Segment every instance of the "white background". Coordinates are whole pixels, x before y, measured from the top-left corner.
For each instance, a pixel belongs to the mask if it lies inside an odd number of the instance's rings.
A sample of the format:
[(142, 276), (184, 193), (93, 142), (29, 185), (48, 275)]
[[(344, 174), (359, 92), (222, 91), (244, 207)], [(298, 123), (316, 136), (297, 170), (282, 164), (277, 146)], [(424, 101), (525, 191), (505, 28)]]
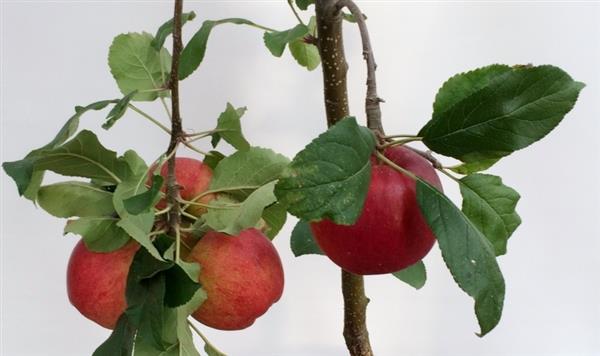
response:
[[(517, 209), (524, 222), (509, 242), (509, 254), (499, 259), (507, 284), (504, 314), (499, 326), (483, 339), (478, 338), (472, 300), (453, 283), (436, 247), (425, 259), (429, 276), (426, 286), (418, 292), (388, 275), (366, 278), (366, 287), (370, 300), (368, 320), (372, 344), (378, 356), (413, 355), (600, 355), (600, 204), (599, 176), (600, 64), (600, 7), (598, 3), (431, 2), (363, 1), (379, 66), (380, 95), (388, 102), (382, 106), (387, 133), (415, 133), (430, 117), (432, 100), (439, 86), (452, 74), (487, 64), (556, 64), (587, 85), (575, 108), (548, 138), (499, 162), (491, 171), (523, 195)], [(170, 1), (2, 1), (2, 75), (1, 79), (2, 161), (21, 159), (28, 151), (48, 142), (77, 105), (120, 96), (106, 64), (107, 51), (113, 37), (119, 33), (144, 30), (153, 33), (172, 13)], [(263, 47), (261, 30), (225, 24), (214, 30), (203, 65), (191, 78), (182, 83), (182, 108), (186, 129), (210, 129), (227, 102), (250, 108), (242, 121), (247, 136), (253, 144), (270, 147), (291, 157), (325, 128), (320, 69), (309, 73), (295, 63), (287, 51), (281, 60), (274, 57)], [(65, 269), (75, 236), (61, 237), (63, 223), (18, 196), (13, 182), (2, 171), (1, 297), (2, 355), (89, 355), (110, 333), (85, 319), (68, 303), (65, 288)], [(311, 256), (294, 259), (288, 247), (290, 231), (296, 220), (291, 218), (275, 242), (285, 265), (286, 283), (283, 299), (249, 329), (237, 332), (223, 332), (202, 328), (212, 341), (231, 355), (344, 355), (340, 271), (324, 257)], [(243, 17), (283, 30), (296, 24), (284, 1), (186, 1), (186, 10), (195, 10), (200, 17), (184, 28), (188, 40), (204, 18)], [(99, 128), (105, 112), (85, 115), (81, 126), (96, 130), (105, 145), (120, 152), (132, 147), (150, 162), (167, 147), (168, 138), (159, 130), (131, 112), (108, 133)], [(356, 28), (346, 25), (351, 111), (362, 119), (365, 72)], [(140, 105), (163, 119), (160, 105), (153, 103)], [(446, 191), (458, 202), (458, 189), (446, 180)]]

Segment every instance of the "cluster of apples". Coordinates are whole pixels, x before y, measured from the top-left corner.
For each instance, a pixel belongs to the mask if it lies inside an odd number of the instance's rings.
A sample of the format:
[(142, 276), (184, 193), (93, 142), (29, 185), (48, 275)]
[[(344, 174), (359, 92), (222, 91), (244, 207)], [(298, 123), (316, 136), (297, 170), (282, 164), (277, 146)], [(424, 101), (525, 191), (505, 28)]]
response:
[[(186, 260), (197, 263), (201, 266), (199, 281), (206, 293), (208, 298), (191, 316), (207, 326), (223, 330), (240, 330), (252, 325), (257, 318), (265, 313), (282, 295), (284, 283), (283, 269), (279, 255), (269, 239), (259, 230), (251, 228), (242, 231), (238, 236), (232, 236), (212, 231), (207, 233), (197, 242), (191, 238), (184, 237), (187, 243), (195, 243), (184, 256)], [(74, 248), (69, 261), (67, 273), (67, 289), (70, 302), (87, 318), (106, 328), (113, 329), (119, 317), (127, 307), (125, 293), (128, 272), (136, 251), (141, 247), (134, 241), (115, 251), (107, 253), (100, 253), (89, 251), (81, 239)], [(200, 161), (189, 158), (177, 158), (175, 176), (181, 188), (180, 194), (184, 200), (191, 200), (207, 190), (212, 177), (212, 169)], [(192, 206), (187, 210), (198, 217), (206, 211), (200, 206)], [(215, 195), (206, 195), (199, 201), (207, 204)], [(167, 174), (166, 164), (160, 172), (164, 178)], [(156, 207), (163, 208), (167, 205), (162, 200)]]

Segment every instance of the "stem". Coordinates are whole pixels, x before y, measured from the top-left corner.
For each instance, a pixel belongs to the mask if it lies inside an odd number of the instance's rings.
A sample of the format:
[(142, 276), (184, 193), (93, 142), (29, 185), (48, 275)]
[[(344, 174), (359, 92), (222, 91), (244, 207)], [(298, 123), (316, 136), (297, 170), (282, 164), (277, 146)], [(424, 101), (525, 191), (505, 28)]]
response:
[(151, 116), (143, 111), (132, 104), (128, 104), (129, 107), (136, 112), (156, 125), (164, 131), (170, 135), (171, 135), (171, 130), (169, 130), (166, 126), (162, 125), (159, 121), (155, 119)]
[(224, 353), (222, 352), (213, 345), (197, 328), (193, 323), (188, 320), (188, 323), (190, 326), (195, 332), (205, 343), (207, 345), (219, 353), (224, 355)]
[[(342, 33), (342, 18), (340, 9), (336, 6), (337, 0), (315, 0), (318, 34), (317, 44), (322, 61), (325, 106), (328, 126), (332, 126), (338, 121), (349, 116), (346, 75), (348, 69), (345, 56)], [(370, 344), (366, 322), (366, 311), (368, 300), (365, 294), (363, 277), (342, 270), (342, 291), (344, 303), (344, 336), (347, 347), (351, 356), (372, 356), (373, 354)]]
[(411, 142), (420, 141), (422, 140), (422, 137), (408, 137), (410, 138), (406, 138), (388, 142), (380, 146), (380, 148), (384, 148), (396, 146), (400, 145), (404, 145)]
[(377, 95), (376, 70), (377, 66), (375, 61), (368, 30), (366, 24), (365, 17), (358, 6), (351, 0), (342, 0), (336, 5), (340, 11), (344, 6), (350, 11), (356, 20), (359, 27), (362, 42), (363, 52), (363, 56), (367, 64), (367, 90), (365, 102), (365, 108), (367, 119), (367, 125), (370, 129), (383, 136), (384, 132), (382, 125), (380, 103), (384, 101)]
[(301, 25), (305, 25), (305, 24), (299, 15), (294, 6), (293, 1), (294, 0), (288, 0), (287, 2), (296, 18), (299, 22)]
[(169, 82), (169, 86), (171, 90), (171, 138), (166, 155), (170, 158), (168, 159), (167, 190), (167, 200), (168, 206), (172, 208), (168, 213), (168, 233), (177, 237), (177, 248), (179, 245), (179, 235), (178, 231), (181, 220), (181, 208), (178, 199), (180, 198), (179, 187), (177, 184), (175, 175), (176, 155), (176, 150), (184, 135), (182, 128), (179, 106), (179, 89), (178, 72), (180, 56), (182, 49), (182, 24), (181, 17), (183, 4), (183, 0), (175, 0), (174, 12), (173, 43), (171, 74)]

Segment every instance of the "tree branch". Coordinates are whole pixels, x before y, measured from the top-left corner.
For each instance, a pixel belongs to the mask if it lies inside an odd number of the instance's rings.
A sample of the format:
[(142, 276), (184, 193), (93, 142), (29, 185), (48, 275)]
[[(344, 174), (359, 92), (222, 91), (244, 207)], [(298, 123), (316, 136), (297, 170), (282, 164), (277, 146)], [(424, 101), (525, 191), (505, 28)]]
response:
[[(317, 20), (318, 36), (317, 44), (322, 61), (325, 105), (328, 126), (332, 126), (338, 121), (349, 115), (346, 75), (347, 71), (342, 33), (342, 18), (336, 0), (315, 0)], [(364, 278), (342, 270), (342, 291), (344, 302), (344, 337), (351, 356), (373, 356), (366, 325), (366, 308), (369, 301), (364, 292)]]
[(365, 108), (367, 119), (367, 126), (379, 136), (384, 134), (381, 119), (381, 114), (380, 103), (384, 101), (378, 95), (377, 91), (376, 70), (377, 66), (375, 61), (365, 17), (358, 6), (351, 0), (342, 0), (337, 3), (338, 12), (345, 7), (352, 13), (359, 27), (362, 42), (363, 52), (363, 56), (367, 64), (367, 90), (365, 102)]
[[(173, 44), (172, 63), (169, 84), (169, 88), (171, 91), (171, 110), (172, 114), (171, 137), (167, 152), (168, 159), (167, 189), (167, 203), (171, 208), (168, 214), (168, 233), (172, 236), (178, 236), (179, 228), (181, 217), (179, 198), (179, 187), (177, 183), (175, 173), (176, 157), (175, 153), (179, 144), (184, 139), (184, 133), (182, 129), (182, 125), (179, 107), (179, 90), (178, 71), (180, 55), (182, 50), (182, 25), (181, 16), (183, 4), (183, 0), (175, 0), (174, 13)], [(179, 245), (179, 241), (176, 241), (176, 254), (178, 259)]]

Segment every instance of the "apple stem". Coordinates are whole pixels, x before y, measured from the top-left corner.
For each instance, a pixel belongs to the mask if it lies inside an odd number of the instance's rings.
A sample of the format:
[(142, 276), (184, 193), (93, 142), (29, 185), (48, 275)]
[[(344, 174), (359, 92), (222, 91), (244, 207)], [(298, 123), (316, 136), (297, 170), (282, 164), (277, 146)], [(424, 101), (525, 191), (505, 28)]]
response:
[[(347, 88), (347, 72), (348, 68), (345, 57), (342, 30), (342, 20), (341, 7), (338, 7), (338, 0), (315, 0), (315, 6), (317, 19), (318, 35), (316, 42), (322, 61), (322, 66), (324, 85), (324, 100), (328, 127), (349, 115)], [(366, 311), (368, 300), (365, 294), (363, 276), (356, 275), (342, 270), (342, 291), (344, 303), (344, 336), (345, 342), (351, 356), (373, 356), (366, 324)], [(372, 111), (368, 110), (368, 114), (373, 121)]]
[(171, 208), (168, 214), (168, 233), (177, 237), (176, 242), (176, 247), (178, 252), (180, 243), (179, 232), (179, 227), (181, 220), (181, 209), (179, 201), (180, 189), (177, 183), (175, 174), (176, 156), (176, 151), (179, 144), (183, 141), (184, 133), (182, 129), (182, 125), (179, 106), (179, 90), (178, 71), (181, 51), (183, 46), (182, 41), (182, 24), (181, 17), (183, 5), (183, 0), (175, 0), (173, 26), (173, 40), (172, 61), (170, 77), (168, 83), (168, 87), (171, 91), (171, 139), (166, 154), (168, 158), (167, 191), (167, 204)]
[(354, 17), (358, 25), (362, 42), (363, 56), (367, 65), (367, 89), (365, 103), (365, 108), (367, 119), (367, 126), (377, 134), (384, 135), (384, 132), (381, 119), (381, 112), (380, 103), (385, 101), (378, 96), (377, 89), (376, 73), (377, 65), (375, 61), (374, 55), (366, 22), (366, 18), (353, 0), (340, 0), (336, 6), (339, 12), (345, 7), (349, 10)]

